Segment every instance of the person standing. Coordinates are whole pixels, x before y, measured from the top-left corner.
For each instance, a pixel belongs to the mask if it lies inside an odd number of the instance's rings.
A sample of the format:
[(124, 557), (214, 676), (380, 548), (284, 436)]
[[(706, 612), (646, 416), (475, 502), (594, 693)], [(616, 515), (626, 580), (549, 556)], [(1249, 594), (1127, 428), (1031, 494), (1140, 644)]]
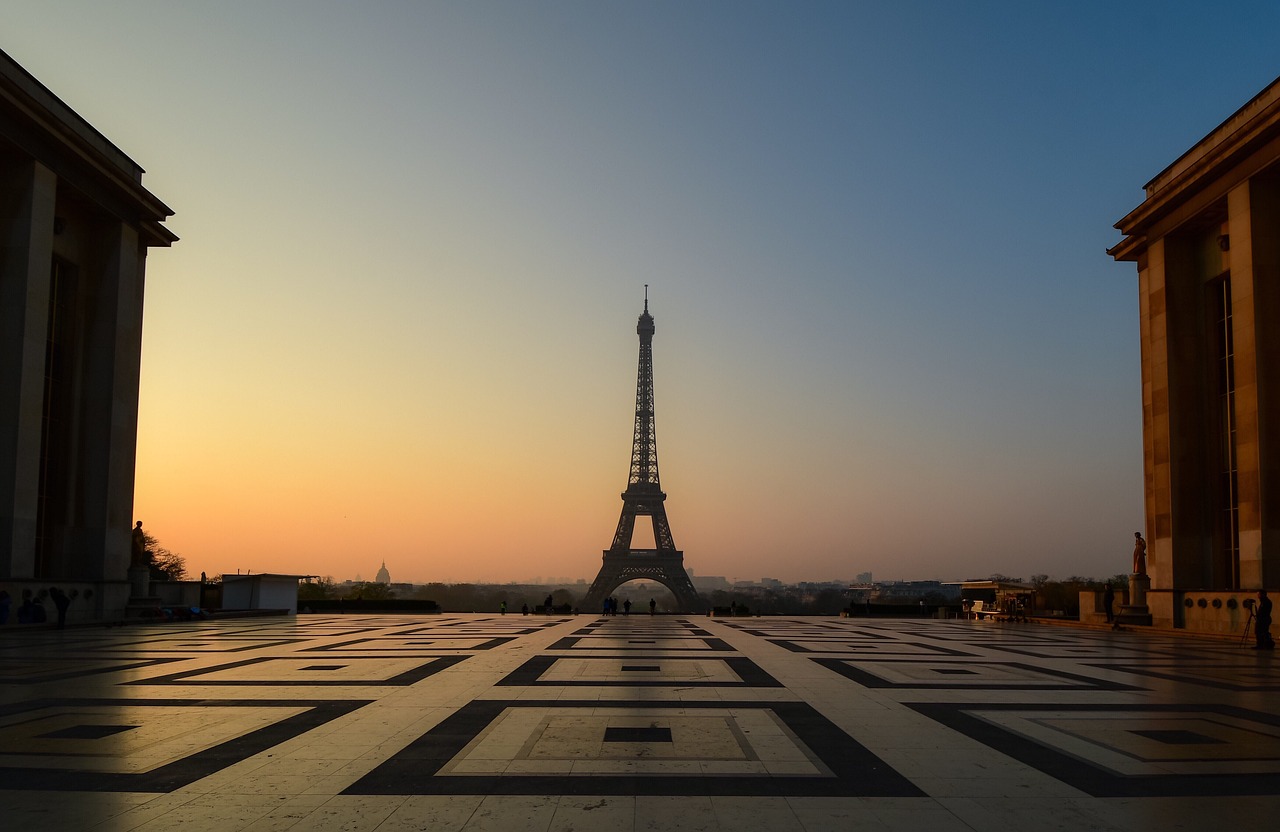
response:
[(1259, 589), (1255, 611), (1255, 633), (1256, 643), (1254, 649), (1265, 650), (1274, 650), (1274, 643), (1270, 631), (1272, 620), (1272, 611), (1273, 605), (1267, 594), (1265, 589)]
[(1108, 582), (1105, 587), (1103, 595), (1103, 602), (1106, 620), (1109, 624), (1114, 622), (1113, 612), (1114, 594), (1113, 586)]
[(651, 617), (655, 614), (656, 608), (656, 599), (651, 598), (649, 602), (649, 608)]
[(53, 587), (48, 591), (56, 609), (57, 615), (57, 629), (64, 629), (65, 627), (67, 612), (71, 598), (58, 587)]

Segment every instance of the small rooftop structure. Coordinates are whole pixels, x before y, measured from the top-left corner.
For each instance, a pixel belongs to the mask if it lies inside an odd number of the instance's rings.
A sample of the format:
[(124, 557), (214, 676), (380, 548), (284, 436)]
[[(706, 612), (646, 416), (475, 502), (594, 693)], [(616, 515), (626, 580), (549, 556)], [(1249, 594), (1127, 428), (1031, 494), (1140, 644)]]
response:
[(298, 581), (310, 577), (305, 575), (260, 573), (250, 574), (222, 575), (223, 588), (222, 601), (223, 609), (287, 609), (290, 614), (297, 614)]

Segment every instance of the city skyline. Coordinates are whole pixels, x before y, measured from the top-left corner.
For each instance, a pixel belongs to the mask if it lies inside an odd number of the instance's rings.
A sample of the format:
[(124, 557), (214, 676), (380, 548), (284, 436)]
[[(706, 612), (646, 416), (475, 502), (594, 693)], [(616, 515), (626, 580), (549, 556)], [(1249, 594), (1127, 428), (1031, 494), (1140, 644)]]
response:
[(905, 580), (1035, 574), (1109, 576), (1125, 569), (1132, 532), (1143, 527), (1137, 295), (1133, 268), (1105, 256), (1120, 236), (1110, 225), (1142, 200), (1142, 184), (1276, 77), (1273, 4), (1237, 3), (1207, 27), (1183, 3), (1077, 4), (1068, 11), (1013, 4), (677, 4), (274, 4), (36, 3), (9, 3), (1, 47), (148, 171), (143, 183), (175, 210), (176, 246), (149, 254), (135, 515), (196, 574), (243, 570), (346, 575), (385, 560), (405, 582), (503, 581), (530, 573), (592, 576), (613, 534), (630, 451), (635, 383), (635, 320), (650, 284), (658, 441), (672, 534), (694, 574), (819, 581), (868, 571)]

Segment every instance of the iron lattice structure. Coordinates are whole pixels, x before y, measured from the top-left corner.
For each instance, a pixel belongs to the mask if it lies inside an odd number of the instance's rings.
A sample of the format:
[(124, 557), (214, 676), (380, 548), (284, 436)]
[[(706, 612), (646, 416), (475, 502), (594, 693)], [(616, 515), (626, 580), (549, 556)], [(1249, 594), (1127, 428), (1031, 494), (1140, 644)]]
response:
[[(646, 285), (645, 304), (636, 329), (640, 341), (632, 454), (627, 489), (621, 494), (623, 508), (611, 546), (604, 551), (602, 567), (582, 603), (589, 610), (596, 608), (623, 583), (638, 579), (649, 579), (660, 583), (672, 592), (682, 613), (701, 612), (704, 608), (683, 565), (683, 553), (676, 548), (665, 510), (666, 494), (662, 492), (659, 477), (655, 422), (652, 346), (655, 322), (648, 309)], [(633, 549), (632, 544), (636, 517), (649, 517), (653, 526), (655, 549)]]

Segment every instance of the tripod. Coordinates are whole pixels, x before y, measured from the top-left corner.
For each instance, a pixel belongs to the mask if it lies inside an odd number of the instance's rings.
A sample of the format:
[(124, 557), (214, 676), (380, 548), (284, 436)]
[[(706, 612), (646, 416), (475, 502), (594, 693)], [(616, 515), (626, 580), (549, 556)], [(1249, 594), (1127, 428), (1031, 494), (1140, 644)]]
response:
[(1249, 633), (1250, 626), (1254, 624), (1255, 616), (1255, 608), (1253, 604), (1247, 601), (1246, 606), (1248, 607), (1249, 613), (1248, 617), (1244, 625), (1240, 642), (1240, 646), (1244, 645)]

